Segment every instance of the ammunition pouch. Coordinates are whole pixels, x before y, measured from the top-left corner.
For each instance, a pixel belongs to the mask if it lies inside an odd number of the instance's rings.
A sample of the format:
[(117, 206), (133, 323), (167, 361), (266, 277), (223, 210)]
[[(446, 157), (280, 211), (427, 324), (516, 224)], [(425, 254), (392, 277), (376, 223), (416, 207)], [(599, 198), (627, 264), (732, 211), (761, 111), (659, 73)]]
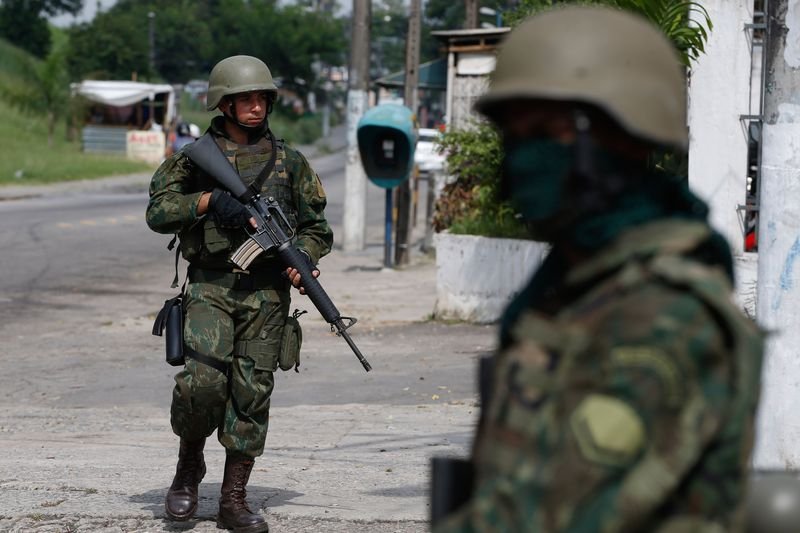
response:
[(229, 227), (221, 225), (214, 216), (209, 215), (201, 218), (180, 233), (180, 248), (183, 258), (191, 263), (198, 261), (205, 261), (214, 256), (227, 256), (244, 242), (248, 238), (245, 230), (240, 227)]
[(166, 362), (172, 366), (180, 366), (184, 364), (183, 326), (184, 324), (183, 295), (182, 293), (173, 298), (166, 300), (162, 308), (159, 312), (154, 322), (152, 330), (152, 334), (161, 337), (166, 329), (165, 345), (166, 351)]
[(278, 365), (281, 370), (286, 371), (294, 368), (295, 372), (299, 372), (300, 358), (300, 351), (302, 343), (302, 330), (299, 322), (298, 317), (307, 312), (295, 310), (294, 313), (286, 318), (278, 361)]

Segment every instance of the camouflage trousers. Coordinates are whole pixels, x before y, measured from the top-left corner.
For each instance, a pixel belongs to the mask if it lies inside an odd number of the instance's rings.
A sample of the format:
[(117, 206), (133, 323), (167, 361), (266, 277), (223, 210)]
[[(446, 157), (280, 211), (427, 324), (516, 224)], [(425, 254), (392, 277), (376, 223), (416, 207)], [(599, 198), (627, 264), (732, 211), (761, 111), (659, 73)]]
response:
[(270, 400), (285, 321), (289, 311), (290, 297), (288, 290), (261, 289), (257, 290), (235, 290), (210, 283), (189, 283), (185, 295), (185, 318), (184, 334), (185, 344), (191, 349), (229, 364), (230, 370), (227, 376), (216, 369), (187, 357), (184, 369), (176, 375), (171, 408), (171, 423), (174, 433), (189, 441), (209, 436), (217, 429), (219, 442), (226, 448), (227, 452), (256, 457), (262, 454), (268, 427)]

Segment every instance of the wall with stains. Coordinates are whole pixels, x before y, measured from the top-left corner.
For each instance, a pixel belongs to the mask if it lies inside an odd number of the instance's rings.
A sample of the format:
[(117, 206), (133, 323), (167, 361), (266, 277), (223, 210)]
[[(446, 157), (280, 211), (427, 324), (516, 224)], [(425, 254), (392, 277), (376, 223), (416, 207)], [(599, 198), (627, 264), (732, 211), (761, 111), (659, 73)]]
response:
[(755, 303), (754, 299), (757, 256), (743, 251), (743, 227), (737, 207), (745, 203), (748, 141), (746, 123), (740, 120), (740, 116), (758, 113), (760, 69), (760, 58), (753, 61), (751, 33), (744, 25), (753, 21), (753, 0), (705, 0), (701, 3), (708, 11), (713, 24), (705, 52), (692, 66), (689, 93), (689, 124), (690, 138), (689, 161), (689, 182), (692, 189), (711, 206), (711, 224), (725, 235), (732, 248), (735, 257), (738, 299), (742, 306), (754, 311)]
[(758, 322), (770, 331), (762, 383), (762, 397), (757, 429), (756, 451), (754, 459), (756, 468), (800, 469), (800, 277), (800, 160), (800, 0), (769, 0), (769, 36), (767, 50), (767, 70), (763, 140), (759, 265), (758, 272)]

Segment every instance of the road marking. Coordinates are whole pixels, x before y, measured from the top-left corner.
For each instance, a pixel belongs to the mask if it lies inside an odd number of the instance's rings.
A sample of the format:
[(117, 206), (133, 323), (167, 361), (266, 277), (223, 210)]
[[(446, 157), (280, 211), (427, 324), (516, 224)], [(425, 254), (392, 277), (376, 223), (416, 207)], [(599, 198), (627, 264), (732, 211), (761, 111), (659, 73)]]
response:
[(56, 226), (62, 229), (71, 229), (73, 226), (73, 224), (61, 222), (59, 223), (57, 223)]
[(81, 220), (80, 223), (81, 225), (92, 226), (96, 226), (97, 224), (98, 223), (94, 220)]
[(106, 217), (105, 222), (112, 225), (116, 225), (118, 222), (119, 221), (115, 218), (107, 218)]

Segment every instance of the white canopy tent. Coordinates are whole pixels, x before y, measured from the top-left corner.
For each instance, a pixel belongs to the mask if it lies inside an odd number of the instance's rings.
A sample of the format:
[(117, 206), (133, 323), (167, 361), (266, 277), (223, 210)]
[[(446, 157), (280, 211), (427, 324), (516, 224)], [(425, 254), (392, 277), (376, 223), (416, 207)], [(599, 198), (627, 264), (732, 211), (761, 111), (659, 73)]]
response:
[(113, 81), (87, 80), (80, 83), (72, 83), (73, 94), (78, 94), (93, 102), (115, 107), (131, 106), (145, 100), (155, 102), (157, 95), (166, 94), (163, 124), (170, 124), (175, 114), (175, 99), (173, 87), (167, 84), (157, 84), (129, 81)]
[(73, 94), (83, 97), (92, 104), (81, 132), (83, 150), (87, 152), (98, 152), (126, 154), (129, 158), (145, 160), (156, 163), (163, 158), (166, 138), (163, 130), (170, 126), (176, 114), (175, 94), (172, 86), (165, 84), (156, 84), (128, 81), (108, 81), (88, 80), (71, 85)]

